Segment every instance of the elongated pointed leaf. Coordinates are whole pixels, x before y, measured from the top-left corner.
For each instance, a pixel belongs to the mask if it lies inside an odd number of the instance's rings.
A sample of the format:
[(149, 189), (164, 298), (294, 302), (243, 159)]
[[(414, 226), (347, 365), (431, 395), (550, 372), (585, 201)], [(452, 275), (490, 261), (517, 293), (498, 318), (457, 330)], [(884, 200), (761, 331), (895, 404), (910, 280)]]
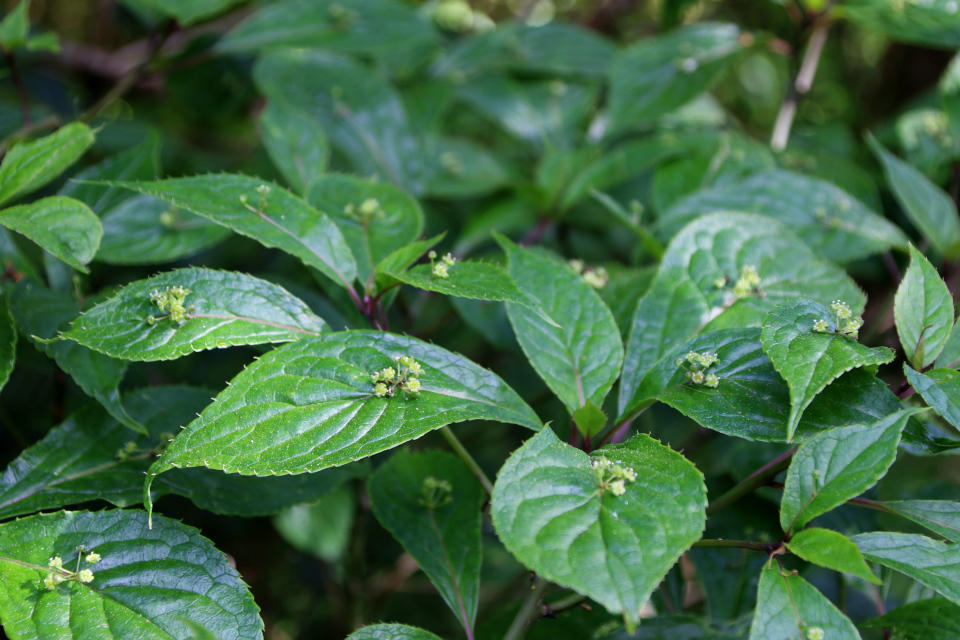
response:
[(470, 470), (458, 459), (450, 454), (434, 451), (416, 454), (400, 452), (371, 476), (367, 486), (374, 514), (380, 523), (392, 533), (428, 576), (465, 629), (473, 629), (479, 598), (482, 555), (481, 532), (481, 508), (486, 496), (481, 486)]
[(876, 584), (883, 584), (870, 569), (856, 545), (848, 538), (840, 533), (826, 529), (810, 528), (799, 532), (785, 545), (790, 552), (807, 561), (829, 569), (854, 575)]
[(911, 246), (911, 263), (896, 293), (894, 311), (897, 331), (908, 360), (918, 369), (923, 369), (935, 361), (949, 338), (954, 320), (952, 297), (945, 283), (924, 255)]
[(956, 545), (936, 541), (921, 535), (897, 533), (875, 532), (857, 535), (853, 539), (867, 559), (898, 571), (920, 582), (937, 591), (956, 604), (960, 604), (960, 548)]
[(890, 630), (896, 638), (904, 640), (954, 640), (960, 636), (960, 606), (940, 597), (906, 604), (877, 618), (861, 623), (861, 626), (872, 628), (885, 628)]
[[(59, 512), (28, 517), (0, 525), (0, 614), (7, 634), (13, 638), (73, 638), (102, 637), (105, 631), (114, 637), (166, 640), (192, 637), (190, 622), (201, 625), (222, 639), (261, 639), (263, 624), (246, 585), (224, 555), (195, 529), (164, 517), (155, 518), (152, 530), (147, 528), (147, 514), (141, 511), (116, 510), (96, 512)], [(64, 568), (76, 568), (79, 546), (102, 556), (97, 564), (79, 563), (93, 572), (93, 580), (85, 584), (70, 578), (49, 589), (44, 586), (50, 557), (61, 557)]]
[(349, 636), (347, 640), (440, 640), (439, 637), (425, 630), (415, 627), (399, 624), (377, 624), (364, 627), (358, 630)]
[[(95, 306), (71, 324), (70, 329), (60, 334), (65, 338), (117, 358), (142, 361), (173, 359), (196, 351), (240, 345), (292, 341), (328, 330), (326, 323), (312, 313), (304, 303), (279, 286), (240, 273), (191, 268), (168, 272), (127, 285), (113, 298)], [(165, 291), (172, 287), (184, 287), (189, 290), (184, 303), (186, 310), (184, 322), (179, 323), (168, 317), (151, 299), (151, 293)]]
[(18, 338), (16, 325), (6, 296), (1, 296), (0, 301), (0, 390), (6, 384), (14, 367), (16, 355), (16, 349)]
[[(621, 414), (631, 401), (642, 378), (665, 354), (700, 331), (728, 327), (759, 326), (768, 312), (781, 302), (803, 297), (828, 305), (837, 298), (847, 302), (855, 315), (861, 313), (865, 301), (863, 293), (841, 269), (819, 258), (786, 227), (772, 219), (753, 214), (718, 213), (705, 216), (690, 224), (673, 239), (665, 254), (654, 284), (641, 300), (635, 313), (626, 352), (619, 403)], [(748, 293), (738, 300), (732, 288), (746, 267), (755, 267), (759, 276), (758, 291)]]
[(794, 640), (798, 638), (811, 638), (811, 631), (816, 628), (822, 632), (821, 637), (833, 640), (860, 640), (860, 636), (852, 622), (815, 588), (798, 575), (785, 574), (777, 562), (773, 562), (761, 572), (757, 606), (750, 632), (750, 640)]
[(311, 186), (325, 172), (329, 156), (329, 143), (323, 129), (317, 121), (301, 110), (281, 100), (271, 100), (263, 112), (260, 122), (264, 144), (270, 157), (294, 191), (305, 197)]
[(944, 537), (953, 542), (960, 542), (960, 502), (925, 500), (915, 500), (911, 501), (896, 501), (880, 503), (882, 507), (915, 522)]
[(51, 181), (79, 159), (94, 142), (94, 133), (87, 125), (78, 122), (68, 124), (52, 134), (33, 141), (14, 145), (6, 154), (0, 167), (0, 204), (38, 189)]
[(897, 200), (912, 223), (940, 254), (946, 257), (955, 257), (960, 254), (960, 220), (956, 206), (947, 194), (933, 183), (917, 169), (890, 153), (872, 136), (868, 136), (867, 140), (871, 148), (883, 167), (888, 184)]
[(802, 445), (794, 456), (787, 475), (780, 511), (780, 522), (784, 531), (798, 531), (814, 518), (863, 493), (883, 477), (896, 458), (897, 448), (909, 417), (922, 410), (907, 409), (898, 412), (872, 425), (843, 427), (829, 430), (815, 436)]
[[(895, 353), (886, 347), (870, 348), (860, 344), (856, 340), (839, 334), (835, 315), (822, 304), (807, 300), (795, 300), (783, 303), (770, 312), (764, 322), (761, 338), (764, 350), (777, 370), (786, 381), (790, 389), (791, 407), (787, 425), (787, 440), (791, 439), (804, 410), (825, 387), (846, 372), (854, 368), (888, 363), (894, 359)], [(816, 332), (813, 327), (819, 320), (827, 323), (827, 332)]]
[(53, 196), (27, 204), (0, 210), (0, 224), (25, 235), (56, 257), (81, 272), (87, 273), (85, 264), (92, 260), (98, 249), (103, 232), (100, 221), (90, 208), (78, 200), (60, 196)]
[[(622, 444), (599, 449), (593, 457), (559, 441), (551, 429), (545, 429), (518, 449), (501, 469), (494, 489), (491, 513), (501, 542), (526, 566), (548, 580), (581, 592), (616, 613), (622, 613), (630, 625), (638, 623), (640, 609), (675, 561), (702, 535), (705, 519), (706, 492), (701, 473), (681, 455), (642, 434)], [(603, 488), (591, 463), (601, 458), (634, 470), (637, 480), (625, 483), (623, 495), (615, 495), (610, 487)]]
[(376, 289), (381, 290), (399, 282), (389, 274), (395, 272), (403, 272), (422, 257), (432, 248), (444, 238), (446, 231), (429, 239), (418, 241), (396, 249), (381, 259), (376, 266), (374, 277)]
[(540, 316), (527, 306), (508, 304), (508, 313), (520, 344), (531, 364), (572, 414), (590, 401), (596, 406), (600, 406), (619, 374), (623, 359), (623, 350), (618, 329), (612, 314), (595, 290), (570, 268), (553, 258), (519, 247), (504, 237), (497, 235), (497, 240), (508, 256), (510, 274), (524, 293), (538, 304), (560, 327), (544, 323)]
[(924, 374), (915, 371), (904, 363), (904, 370), (907, 380), (932, 408), (955, 427), (960, 427), (960, 372), (952, 369), (934, 369)]
[[(243, 235), (251, 237), (266, 246), (283, 250), (299, 258), (307, 265), (315, 268), (341, 286), (349, 287), (356, 276), (356, 263), (339, 229), (325, 216), (291, 193), (274, 185), (266, 185), (260, 180), (248, 176), (224, 174), (169, 179), (152, 182), (116, 182), (112, 184), (157, 197), (176, 206), (208, 218)], [(258, 192), (265, 185), (271, 190), (265, 197)]]

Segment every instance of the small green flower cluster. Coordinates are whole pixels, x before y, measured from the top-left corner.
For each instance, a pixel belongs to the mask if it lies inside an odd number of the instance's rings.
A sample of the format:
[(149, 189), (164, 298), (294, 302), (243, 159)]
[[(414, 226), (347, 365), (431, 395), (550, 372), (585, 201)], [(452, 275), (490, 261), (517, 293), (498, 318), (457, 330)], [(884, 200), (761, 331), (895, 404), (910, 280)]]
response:
[(261, 184), (257, 188), (258, 197), (259, 201), (256, 209), (249, 205), (249, 199), (245, 194), (239, 195), (239, 201), (248, 209), (258, 214), (262, 213), (268, 206), (267, 197), (271, 191), (271, 187), (265, 184)]
[[(48, 566), (51, 570), (43, 581), (44, 586), (49, 590), (53, 590), (61, 583), (65, 581), (76, 581), (82, 583), (88, 583), (94, 581), (94, 573), (88, 568), (80, 569), (81, 557), (86, 550), (83, 546), (78, 548), (79, 554), (77, 560), (77, 566), (76, 571), (71, 571), (63, 567), (63, 562), (61, 556), (56, 556), (49, 559)], [(100, 555), (91, 551), (83, 559), (89, 566), (98, 563), (101, 559)]]
[(855, 340), (858, 338), (860, 329), (863, 325), (863, 319), (859, 316), (853, 316), (852, 312), (847, 304), (839, 300), (836, 300), (831, 304), (830, 309), (835, 316), (835, 329), (831, 329), (830, 324), (826, 319), (818, 319), (813, 326), (813, 331), (820, 333), (836, 333)]
[(605, 457), (601, 456), (591, 460), (591, 466), (598, 479), (600, 485), (601, 491), (609, 489), (613, 495), (620, 496), (624, 494), (626, 490), (626, 484), (634, 482), (638, 476), (632, 468), (619, 465), (612, 462)]
[[(755, 266), (751, 265), (745, 265), (739, 270), (738, 279), (733, 285), (732, 290), (735, 298), (740, 299), (753, 295), (760, 294), (759, 286), (761, 281)], [(727, 288), (729, 281), (728, 277), (716, 279), (713, 283), (715, 287), (722, 289)]]
[(439, 480), (433, 477), (427, 477), (424, 481), (421, 487), (421, 497), (417, 502), (429, 509), (436, 509), (452, 502), (452, 487), (449, 481), (445, 480)]
[(451, 253), (448, 253), (442, 257), (439, 261), (435, 262), (437, 255), (435, 251), (430, 251), (428, 255), (431, 262), (432, 273), (435, 277), (448, 278), (449, 276), (448, 270), (456, 263), (456, 258), (453, 257)]
[(156, 446), (148, 448), (140, 448), (136, 441), (129, 441), (121, 448), (115, 454), (120, 461), (128, 461), (135, 458), (140, 459), (149, 458), (153, 459), (163, 454), (169, 444), (176, 435), (168, 432), (162, 432), (159, 436), (159, 441)]
[[(186, 314), (194, 310), (194, 306), (185, 307), (184, 305), (186, 296), (192, 291), (182, 286), (169, 287), (163, 291), (154, 291), (150, 294), (151, 302), (157, 305), (161, 312), (167, 313), (167, 317), (172, 321), (181, 324), (186, 321)], [(164, 319), (163, 317), (159, 318), (149, 315), (146, 320), (148, 324), (152, 325), (159, 319)]]
[(824, 628), (817, 626), (807, 628), (805, 636), (807, 640), (824, 640), (825, 636)]
[(569, 260), (569, 265), (572, 270), (582, 277), (586, 283), (595, 289), (602, 289), (609, 281), (609, 275), (605, 268), (601, 267), (587, 267), (583, 261), (578, 259)]
[(351, 203), (344, 208), (345, 213), (357, 219), (365, 226), (369, 224), (374, 217), (383, 217), (385, 213), (377, 199), (372, 197), (365, 199), (358, 207)]
[(392, 397), (398, 388), (404, 392), (417, 396), (421, 388), (421, 384), (418, 377), (424, 371), (422, 367), (416, 360), (409, 356), (396, 357), (397, 368), (388, 367), (371, 375), (374, 386), (374, 394), (379, 397)]
[(717, 388), (719, 383), (719, 379), (714, 373), (705, 373), (705, 370), (719, 362), (717, 354), (704, 353), (702, 354), (692, 351), (687, 353), (684, 358), (679, 358), (675, 361), (675, 365), (679, 367), (689, 365), (686, 376), (689, 380), (695, 384), (704, 386), (710, 388)]

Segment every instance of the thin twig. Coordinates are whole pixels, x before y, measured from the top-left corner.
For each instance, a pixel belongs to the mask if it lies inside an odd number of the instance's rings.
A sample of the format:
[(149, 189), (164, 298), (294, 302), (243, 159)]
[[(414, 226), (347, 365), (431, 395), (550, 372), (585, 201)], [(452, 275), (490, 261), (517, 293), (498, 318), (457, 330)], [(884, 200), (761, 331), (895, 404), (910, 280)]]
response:
[(468, 467), (477, 478), (488, 494), (492, 496), (493, 485), (484, 472), (476, 462), (468, 451), (447, 425), (440, 429), (440, 432), (454, 451)]
[(830, 21), (823, 19), (818, 19), (814, 26), (806, 48), (800, 69), (795, 80), (788, 89), (787, 95), (778, 114), (771, 140), (771, 148), (777, 152), (783, 151), (787, 146), (792, 126), (800, 100), (810, 90), (816, 72), (826, 39)]
[(549, 585), (549, 582), (538, 576), (530, 593), (524, 602), (505, 635), (502, 640), (520, 640), (524, 637), (527, 627), (536, 619), (542, 616), (542, 610), (538, 605), (545, 591)]
[(544, 603), (543, 608), (543, 615), (547, 616), (551, 616), (564, 611), (577, 607), (587, 600), (587, 596), (575, 593), (554, 603)]
[(710, 503), (706, 510), (706, 515), (710, 517), (722, 509), (759, 488), (765, 486), (777, 475), (788, 468), (796, 449), (792, 449), (772, 461), (714, 501)]

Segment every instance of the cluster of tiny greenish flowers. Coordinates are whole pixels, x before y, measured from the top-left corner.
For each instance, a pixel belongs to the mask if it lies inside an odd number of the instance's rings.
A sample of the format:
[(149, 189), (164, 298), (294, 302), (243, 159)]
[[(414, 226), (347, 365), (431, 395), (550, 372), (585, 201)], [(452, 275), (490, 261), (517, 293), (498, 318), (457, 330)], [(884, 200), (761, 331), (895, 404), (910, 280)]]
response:
[(63, 567), (63, 562), (61, 556), (56, 556), (49, 559), (48, 566), (52, 571), (47, 574), (43, 581), (44, 586), (49, 590), (53, 590), (61, 583), (65, 581), (74, 581), (82, 583), (89, 583), (93, 581), (95, 576), (89, 567), (80, 569), (81, 560), (91, 566), (97, 563), (101, 560), (101, 555), (91, 551), (83, 558), (83, 554), (87, 550), (83, 547), (79, 547), (80, 554), (77, 559), (77, 566), (75, 571), (71, 571)]
[(351, 203), (344, 208), (345, 213), (357, 219), (365, 226), (369, 224), (375, 217), (382, 218), (385, 214), (377, 198), (366, 198), (358, 207)]
[(713, 373), (706, 373), (705, 370), (718, 363), (719, 359), (717, 354), (704, 353), (702, 354), (692, 351), (687, 353), (685, 357), (676, 359), (675, 366), (687, 368), (686, 375), (687, 379), (695, 384), (704, 386), (710, 388), (717, 388), (719, 383), (719, 378)]
[(816, 626), (807, 629), (806, 634), (806, 640), (824, 640), (825, 636), (825, 633), (823, 628)]
[(464, 171), (463, 165), (458, 156), (452, 152), (446, 152), (440, 155), (440, 161), (443, 168), (447, 173), (453, 176), (458, 177), (462, 175)]
[(249, 203), (248, 197), (244, 194), (239, 196), (239, 201), (249, 210), (255, 213), (259, 214), (266, 210), (268, 205), (267, 198), (271, 191), (271, 186), (264, 184), (262, 184), (257, 187), (258, 198), (259, 200), (257, 208), (253, 208)]
[(601, 491), (609, 489), (613, 495), (620, 496), (624, 494), (626, 490), (626, 484), (634, 482), (637, 476), (632, 468), (623, 466), (612, 462), (605, 457), (601, 456), (591, 460), (591, 466), (595, 473), (600, 484)]
[[(756, 267), (752, 265), (745, 265), (740, 269), (737, 281), (733, 284), (732, 291), (735, 298), (739, 299), (754, 295), (761, 294), (759, 287), (761, 280), (758, 274)], [(729, 277), (715, 279), (713, 285), (719, 289), (726, 289), (729, 284)]]
[(813, 323), (813, 331), (820, 333), (836, 333), (855, 340), (858, 338), (860, 329), (863, 325), (863, 320), (861, 316), (853, 316), (852, 312), (847, 304), (839, 300), (835, 300), (830, 306), (830, 309), (833, 313), (835, 317), (835, 329), (831, 329), (830, 323), (825, 319), (819, 319)]
[(437, 255), (435, 251), (430, 251), (428, 255), (431, 262), (431, 268), (433, 276), (441, 278), (449, 278), (449, 268), (453, 266), (456, 262), (456, 258), (449, 252), (437, 261)]
[(371, 375), (374, 386), (374, 394), (379, 397), (392, 397), (397, 389), (415, 396), (420, 392), (421, 386), (418, 376), (424, 372), (423, 368), (416, 360), (409, 356), (396, 357), (397, 368), (388, 367)]
[(439, 480), (431, 476), (426, 478), (422, 484), (421, 489), (421, 496), (417, 502), (429, 509), (436, 509), (452, 502), (452, 487), (449, 481), (445, 480)]
[(572, 270), (582, 277), (587, 284), (596, 289), (602, 289), (609, 281), (609, 275), (605, 268), (601, 267), (587, 267), (583, 261), (578, 259), (569, 260), (569, 265)]
[(148, 316), (146, 320), (148, 324), (152, 325), (158, 320), (168, 318), (172, 321), (181, 324), (187, 320), (186, 316), (188, 312), (192, 312), (195, 308), (193, 305), (185, 306), (185, 300), (187, 295), (192, 291), (182, 286), (173, 286), (161, 291), (154, 290), (150, 295), (151, 302), (156, 305), (165, 316), (157, 318), (152, 315)]

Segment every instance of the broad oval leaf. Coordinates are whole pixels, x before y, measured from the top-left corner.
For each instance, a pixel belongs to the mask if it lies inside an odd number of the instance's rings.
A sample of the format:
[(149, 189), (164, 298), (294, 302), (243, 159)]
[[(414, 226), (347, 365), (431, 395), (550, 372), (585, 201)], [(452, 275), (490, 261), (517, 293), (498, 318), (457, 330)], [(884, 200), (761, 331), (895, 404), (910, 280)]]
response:
[[(549, 580), (587, 595), (613, 612), (622, 613), (630, 625), (637, 624), (641, 608), (673, 564), (702, 534), (705, 522), (706, 490), (701, 473), (683, 456), (643, 434), (622, 444), (604, 447), (591, 456), (560, 441), (548, 427), (513, 453), (499, 473), (493, 493), (491, 513), (500, 540), (524, 565)], [(624, 494), (618, 496), (610, 489), (603, 489), (591, 462), (601, 459), (633, 469), (637, 480), (626, 483)]]
[[(265, 246), (280, 249), (297, 257), (307, 265), (315, 268), (341, 286), (348, 289), (356, 276), (356, 263), (340, 231), (331, 220), (286, 190), (249, 176), (222, 174), (212, 174), (201, 176), (168, 179), (150, 182), (117, 182), (107, 183), (150, 195), (192, 212), (208, 218), (243, 235), (253, 238)], [(270, 190), (262, 195), (263, 186)]]
[(595, 405), (600, 406), (619, 374), (623, 359), (623, 350), (618, 329), (612, 313), (594, 289), (579, 275), (558, 260), (518, 246), (502, 236), (497, 236), (497, 240), (508, 256), (510, 274), (523, 292), (537, 303), (560, 327), (547, 324), (529, 307), (513, 304), (507, 306), (509, 317), (521, 346), (531, 364), (572, 414), (590, 401)]
[(956, 427), (960, 428), (960, 372), (953, 369), (933, 369), (925, 374), (915, 371), (904, 363), (904, 370), (907, 380), (929, 405), (935, 409), (943, 418)]
[[(786, 381), (790, 389), (791, 407), (787, 425), (787, 440), (791, 439), (804, 410), (825, 387), (846, 372), (855, 368), (891, 362), (895, 356), (894, 352), (886, 347), (870, 348), (840, 334), (835, 314), (819, 303), (807, 300), (795, 300), (782, 303), (769, 313), (763, 325), (761, 340), (764, 349), (773, 365)], [(816, 332), (813, 326), (819, 321), (827, 322), (827, 332)]]
[(439, 637), (425, 630), (415, 627), (399, 624), (377, 624), (363, 627), (348, 636), (347, 640), (440, 640)]
[(33, 141), (16, 144), (7, 152), (0, 167), (0, 204), (5, 203), (16, 197), (25, 195), (47, 184), (79, 159), (94, 142), (94, 132), (85, 124), (76, 122), (68, 124), (52, 134)]
[[(542, 425), (534, 412), (500, 378), (459, 355), (409, 337), (374, 331), (347, 331), (301, 340), (270, 352), (239, 374), (205, 411), (181, 433), (151, 467), (145, 491), (156, 475), (169, 469), (202, 466), (247, 475), (277, 475), (313, 472), (364, 458), (407, 442), (448, 424), (475, 419), (501, 421), (539, 430)], [(399, 389), (394, 397), (376, 397), (370, 374), (396, 365), (395, 358), (411, 356), (424, 367), (418, 396), (405, 396)]]
[(261, 132), (264, 144), (271, 159), (294, 191), (304, 196), (309, 192), (311, 185), (325, 172), (329, 156), (329, 143), (323, 129), (317, 121), (301, 110), (280, 99), (272, 99), (262, 113), (260, 121)]
[(897, 331), (908, 360), (917, 369), (922, 369), (934, 363), (949, 338), (953, 326), (954, 318), (952, 297), (945, 283), (924, 255), (911, 246), (911, 263), (896, 293), (894, 311)]
[[(809, 298), (826, 305), (838, 298), (848, 303), (855, 315), (862, 311), (866, 299), (858, 287), (839, 267), (820, 258), (785, 226), (767, 217), (741, 213), (716, 213), (701, 218), (690, 224), (673, 239), (662, 260), (655, 282), (637, 306), (626, 351), (619, 403), (621, 414), (631, 401), (642, 378), (664, 354), (702, 330), (760, 325), (768, 312), (781, 302), (801, 297)], [(732, 289), (746, 267), (754, 267), (760, 279), (759, 288), (738, 299)]]
[(867, 559), (900, 572), (935, 590), (956, 604), (960, 604), (960, 548), (955, 544), (949, 544), (933, 540), (922, 535), (886, 532), (872, 532), (858, 535), (852, 538)]
[[(59, 512), (28, 517), (0, 525), (0, 617), (10, 638), (73, 638), (100, 637), (106, 628), (113, 636), (151, 640), (187, 639), (193, 637), (192, 623), (201, 625), (223, 640), (262, 639), (263, 624), (248, 589), (226, 557), (195, 529), (163, 517), (155, 518), (152, 529), (148, 529), (147, 514), (141, 511), (118, 510), (95, 512)], [(47, 590), (43, 581), (53, 572), (48, 566), (49, 558), (60, 557), (65, 569), (76, 568), (80, 547), (100, 554), (99, 563), (79, 563), (93, 572), (93, 580), (85, 584), (70, 578)]]
[[(141, 361), (172, 359), (198, 351), (240, 345), (286, 342), (321, 333), (328, 328), (324, 321), (312, 313), (305, 303), (277, 285), (240, 273), (197, 268), (190, 268), (167, 272), (127, 285), (112, 298), (95, 306), (74, 321), (62, 337), (117, 358)], [(176, 323), (152, 301), (151, 293), (165, 291), (175, 287), (184, 287), (189, 290), (184, 303), (186, 310), (184, 323)]]
[(795, 232), (806, 244), (834, 262), (846, 263), (894, 248), (906, 251), (909, 240), (898, 227), (874, 212), (843, 190), (826, 181), (783, 170), (774, 170), (755, 175), (741, 182), (699, 191), (680, 200), (662, 214), (657, 223), (658, 233), (671, 238), (686, 224), (703, 214), (719, 211), (741, 211), (760, 214), (778, 220)]
[(823, 633), (821, 637), (833, 640), (860, 640), (860, 636), (852, 622), (813, 586), (797, 575), (785, 572), (777, 562), (771, 562), (762, 570), (758, 592), (758, 601), (751, 628), (750, 640), (794, 640), (798, 638), (811, 638), (810, 631), (818, 627)]
[(910, 501), (895, 501), (879, 503), (883, 509), (888, 510), (921, 525), (953, 542), (960, 542), (960, 502), (928, 500), (914, 500)]
[(51, 196), (28, 204), (0, 209), (0, 224), (25, 235), (56, 257), (81, 272), (88, 272), (85, 264), (92, 260), (98, 249), (103, 233), (101, 222), (88, 206), (77, 200), (61, 196)]
[(886, 628), (893, 632), (898, 640), (954, 640), (960, 636), (960, 605), (940, 598), (933, 598), (903, 605), (877, 618), (861, 623), (861, 626), (872, 628)]
[(859, 549), (850, 539), (838, 532), (820, 528), (811, 528), (798, 532), (785, 545), (790, 552), (809, 562), (832, 570), (857, 576), (875, 584), (882, 584), (881, 580), (871, 571)]
[(464, 628), (472, 630), (477, 612), (480, 589), (480, 570), (482, 562), (481, 511), (486, 495), (471, 471), (456, 457), (444, 452), (431, 451), (422, 453), (399, 452), (369, 478), (367, 488), (374, 514), (379, 522), (399, 541), (437, 588)]
[(863, 493), (883, 477), (896, 458), (897, 448), (908, 419), (923, 410), (904, 409), (871, 425), (839, 427), (820, 433), (803, 444), (794, 456), (788, 471), (780, 511), (780, 523), (785, 532), (798, 531), (814, 518)]

